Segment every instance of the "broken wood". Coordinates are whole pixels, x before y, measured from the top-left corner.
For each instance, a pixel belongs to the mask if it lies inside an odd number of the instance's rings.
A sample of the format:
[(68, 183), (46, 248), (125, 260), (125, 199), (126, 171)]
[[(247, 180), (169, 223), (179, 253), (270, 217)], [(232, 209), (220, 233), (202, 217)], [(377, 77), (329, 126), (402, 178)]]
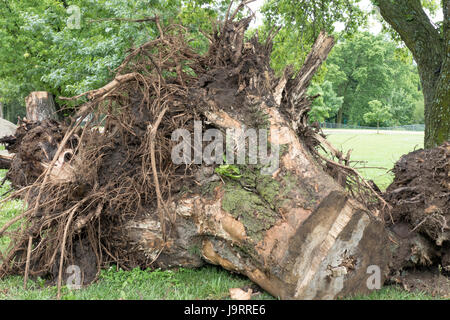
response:
[(8, 153), (9, 152), (0, 151), (0, 169), (9, 169), (11, 165), (13, 157), (14, 156)]

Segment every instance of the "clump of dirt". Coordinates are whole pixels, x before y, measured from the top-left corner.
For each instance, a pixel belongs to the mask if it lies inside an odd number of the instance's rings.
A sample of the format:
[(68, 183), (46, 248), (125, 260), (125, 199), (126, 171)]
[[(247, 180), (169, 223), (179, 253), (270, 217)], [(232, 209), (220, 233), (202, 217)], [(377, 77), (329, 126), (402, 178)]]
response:
[(437, 148), (426, 150), (418, 150), (403, 156), (395, 165), (393, 171), (395, 175), (394, 181), (386, 190), (384, 197), (392, 207), (390, 211), (391, 217), (387, 224), (392, 236), (391, 250), (393, 254), (390, 265), (391, 273), (391, 282), (401, 284), (405, 289), (412, 290), (425, 291), (433, 295), (450, 296), (450, 236), (450, 143), (446, 142)]
[(398, 285), (405, 290), (411, 292), (421, 292), (426, 293), (436, 298), (450, 299), (450, 278), (441, 273), (438, 267), (434, 267), (436, 268), (404, 270), (401, 274), (391, 278), (390, 283), (394, 285)]
[(403, 222), (409, 226), (410, 232), (415, 231), (428, 237), (434, 241), (437, 246), (442, 246), (444, 242), (450, 240), (450, 143), (446, 142), (442, 146), (428, 150), (418, 150), (402, 157), (395, 165), (393, 171), (395, 175), (394, 182), (386, 189), (385, 198), (393, 207), (391, 214), (395, 223)]
[[(0, 143), (5, 144), (8, 151), (16, 155), (7, 174), (7, 179), (11, 181), (13, 188), (18, 189), (30, 185), (36, 181), (43, 172), (44, 168), (40, 163), (45, 162), (49, 163), (53, 158), (58, 146), (61, 142), (67, 130), (67, 126), (63, 123), (58, 122), (54, 120), (48, 120), (35, 122), (24, 120), (20, 120), (14, 136), (8, 136), (0, 139)], [(68, 141), (67, 148), (74, 148), (77, 144), (77, 139), (75, 135)]]

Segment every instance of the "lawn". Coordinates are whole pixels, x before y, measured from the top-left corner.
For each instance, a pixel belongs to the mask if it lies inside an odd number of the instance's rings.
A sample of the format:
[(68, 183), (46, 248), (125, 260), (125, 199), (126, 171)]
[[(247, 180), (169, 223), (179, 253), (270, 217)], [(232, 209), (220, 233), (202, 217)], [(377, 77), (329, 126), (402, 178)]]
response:
[[(230, 273), (218, 267), (210, 266), (195, 270), (182, 269), (167, 271), (156, 270), (152, 272), (136, 269), (129, 271), (118, 270), (113, 266), (108, 270), (102, 271), (99, 280), (95, 283), (80, 290), (70, 290), (64, 286), (62, 293), (62, 299), (229, 299), (229, 288), (249, 286), (253, 284), (249, 280), (242, 276)], [(393, 135), (381, 134), (366, 134), (347, 132), (337, 132), (330, 135), (329, 140), (336, 146), (344, 150), (353, 149), (353, 160), (367, 160), (366, 166), (381, 166), (390, 169), (400, 156), (422, 146), (423, 135), (397, 134)], [(41, 279), (30, 280), (28, 290), (22, 290), (23, 278), (19, 276), (13, 276), (0, 280), (0, 299), (56, 299), (56, 286), (45, 286), (45, 281)], [(410, 293), (395, 287), (386, 287), (368, 296), (351, 297), (350, 299), (375, 299), (386, 300), (399, 299), (403, 300), (412, 299), (432, 299), (432, 297), (423, 293)], [(0, 209), (0, 226), (20, 212), (22, 204), (18, 201), (11, 201), (2, 205)], [(389, 174), (382, 170), (365, 169), (361, 171), (364, 176), (372, 179), (383, 188), (387, 186), (393, 177)], [(0, 249), (4, 252), (10, 239), (3, 237), (0, 240)], [(268, 294), (263, 292), (254, 296), (254, 299), (275, 299)], [(0, 190), (1, 196), (9, 189), (9, 181)], [(0, 180), (5, 174), (5, 170), (0, 170)]]
[(392, 181), (394, 176), (392, 172), (389, 172), (393, 167), (396, 161), (403, 155), (415, 150), (423, 148), (423, 143), (424, 137), (423, 133), (411, 132), (394, 132), (388, 133), (381, 131), (379, 135), (374, 131), (348, 130), (326, 130), (328, 140), (336, 147), (346, 153), (350, 149), (352, 149), (351, 156), (351, 161), (363, 161), (360, 163), (353, 163), (352, 166), (359, 167), (380, 167), (386, 169), (359, 169), (359, 171), (364, 178), (371, 179), (384, 191)]

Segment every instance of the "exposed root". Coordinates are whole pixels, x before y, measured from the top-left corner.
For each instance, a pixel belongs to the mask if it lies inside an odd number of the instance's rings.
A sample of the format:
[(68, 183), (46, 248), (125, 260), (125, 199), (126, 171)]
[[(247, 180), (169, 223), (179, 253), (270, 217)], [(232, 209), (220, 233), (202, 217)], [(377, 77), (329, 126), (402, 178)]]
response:
[[(0, 236), (21, 220), (23, 228), (13, 234), (11, 244), (0, 268), (0, 277), (10, 274), (25, 274), (24, 284), (30, 276), (48, 276), (57, 280), (58, 298), (64, 277), (64, 267), (80, 262), (79, 255), (88, 256), (92, 275), (84, 274), (86, 283), (96, 278), (101, 267), (114, 263), (127, 270), (136, 266), (152, 267), (170, 246), (165, 242), (174, 232), (175, 217), (171, 216), (168, 203), (184, 189), (198, 187), (194, 177), (199, 166), (193, 164), (174, 164), (170, 154), (176, 142), (170, 138), (175, 129), (184, 129), (193, 134), (195, 120), (210, 120), (207, 115), (219, 111), (253, 128), (265, 128), (267, 115), (260, 115), (254, 105), (244, 104), (251, 97), (260, 97), (263, 102), (279, 108), (286, 120), (306, 142), (324, 168), (334, 167), (332, 177), (346, 176), (345, 185), (358, 184), (351, 192), (363, 200), (368, 189), (378, 201), (384, 201), (354, 169), (348, 166), (349, 153), (345, 159), (326, 143), (307, 122), (307, 113), (310, 102), (305, 90), (321, 63), (333, 46), (334, 40), (322, 33), (314, 48), (324, 48), (308, 56), (307, 63), (295, 78), (289, 68), (280, 80), (269, 67), (272, 36), (263, 44), (256, 37), (244, 43), (244, 33), (251, 20), (251, 16), (238, 21), (233, 20), (238, 12), (251, 1), (243, 1), (233, 13), (230, 8), (220, 29), (207, 37), (211, 42), (208, 53), (200, 55), (189, 46), (187, 30), (180, 26), (163, 27), (154, 19), (161, 35), (131, 52), (119, 67), (113, 81), (98, 90), (90, 91), (65, 100), (89, 99), (77, 108), (75, 121), (69, 126), (51, 122), (34, 123), (23, 122), (16, 141), (11, 141), (9, 149), (17, 148), (17, 167), (10, 170), (9, 177), (16, 188), (23, 188), (12, 195), (22, 198), (29, 208), (0, 229)], [(136, 218), (153, 216), (156, 227), (162, 231), (162, 243), (155, 244), (156, 254), (146, 256), (134, 254), (140, 251), (139, 244), (130, 242), (124, 229), (126, 223)], [(338, 163), (320, 156), (316, 149), (322, 144), (327, 146), (343, 163)], [(209, 126), (223, 128), (212, 121), (204, 121)]]

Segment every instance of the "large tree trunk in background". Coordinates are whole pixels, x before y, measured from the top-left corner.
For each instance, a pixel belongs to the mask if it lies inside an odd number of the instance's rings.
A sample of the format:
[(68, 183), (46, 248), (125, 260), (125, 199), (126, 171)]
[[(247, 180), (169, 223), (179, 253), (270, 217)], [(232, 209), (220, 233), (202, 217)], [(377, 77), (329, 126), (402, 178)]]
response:
[(449, 14), (450, 0), (443, 0), (444, 24), (442, 34), (432, 25), (419, 0), (378, 0), (377, 2), (382, 16), (398, 33), (412, 53), (416, 62), (417, 62), (423, 90), (425, 105), (425, 148), (433, 148), (450, 139), (450, 89), (449, 85), (450, 73), (450, 29)]
[(430, 148), (440, 144), (447, 140), (450, 140), (450, 0), (444, 0), (444, 24), (443, 28), (444, 36), (444, 57), (445, 57), (440, 70), (440, 75), (436, 85), (434, 98), (428, 115), (429, 129), (426, 133), (429, 141), (425, 145)]
[(0, 103), (0, 118), (4, 118), (3, 109), (3, 105), (1, 101)]
[(53, 95), (48, 92), (42, 91), (35, 91), (37, 92), (32, 92), (25, 98), (26, 106), (27, 120), (32, 121), (41, 121), (47, 119), (52, 119), (57, 120), (57, 115)]

